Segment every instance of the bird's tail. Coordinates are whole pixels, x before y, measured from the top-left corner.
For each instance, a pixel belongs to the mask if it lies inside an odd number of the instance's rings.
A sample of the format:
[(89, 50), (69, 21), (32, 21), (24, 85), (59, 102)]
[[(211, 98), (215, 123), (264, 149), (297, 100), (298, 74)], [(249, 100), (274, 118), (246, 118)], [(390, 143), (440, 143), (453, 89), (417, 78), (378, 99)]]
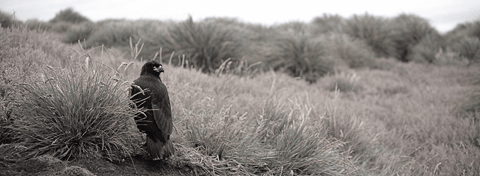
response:
[(157, 139), (153, 139), (153, 137), (149, 136), (147, 136), (146, 147), (148, 154), (149, 152), (154, 161), (155, 160), (165, 159), (169, 157), (174, 154), (174, 150), (172, 142), (169, 140), (168, 139), (166, 143), (164, 143)]

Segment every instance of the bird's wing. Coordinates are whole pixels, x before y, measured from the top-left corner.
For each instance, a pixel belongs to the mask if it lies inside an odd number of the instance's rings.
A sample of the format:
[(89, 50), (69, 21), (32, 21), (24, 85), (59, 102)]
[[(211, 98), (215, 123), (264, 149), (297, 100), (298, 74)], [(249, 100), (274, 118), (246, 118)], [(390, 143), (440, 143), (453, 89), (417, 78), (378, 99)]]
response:
[(155, 121), (158, 127), (162, 132), (165, 138), (166, 139), (170, 138), (167, 136), (172, 133), (173, 126), (173, 122), (172, 120), (170, 103), (169, 99), (168, 94), (164, 94), (163, 96), (161, 95), (152, 95), (152, 108), (154, 116)]

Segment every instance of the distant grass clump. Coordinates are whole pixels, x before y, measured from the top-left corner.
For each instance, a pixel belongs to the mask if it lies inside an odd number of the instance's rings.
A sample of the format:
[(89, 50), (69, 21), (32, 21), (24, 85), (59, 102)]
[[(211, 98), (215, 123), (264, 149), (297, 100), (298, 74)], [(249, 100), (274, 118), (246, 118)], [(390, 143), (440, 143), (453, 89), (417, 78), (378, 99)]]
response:
[(395, 55), (395, 48), (392, 39), (391, 20), (371, 15), (367, 13), (363, 15), (355, 15), (346, 20), (342, 28), (344, 32), (355, 38), (365, 41), (372, 49), (374, 52), (376, 57), (390, 57)]
[(460, 56), (465, 57), (469, 62), (469, 64), (476, 63), (480, 62), (480, 39), (476, 37), (468, 37), (466, 36), (452, 46), (452, 49), (460, 54)]
[(448, 44), (453, 44), (459, 41), (464, 37), (475, 37), (480, 39), (480, 20), (476, 19), (478, 20), (476, 20), (472, 22), (468, 22), (459, 24), (452, 30), (448, 32), (445, 36), (446, 39)]
[(273, 26), (273, 28), (279, 31), (284, 31), (296, 33), (305, 33), (309, 32), (310, 29), (309, 25), (303, 22), (297, 21), (291, 21), (293, 22), (289, 22), (280, 24)]
[(282, 32), (271, 44), (270, 52), (266, 54), (267, 62), (267, 67), (271, 67), (276, 71), (282, 71), (293, 77), (299, 77), (311, 83), (316, 82), (318, 78), (328, 73), (333, 73), (336, 63), (328, 54), (327, 47), (319, 38), (315, 38), (308, 34), (301, 34), (290, 32)]
[(236, 60), (240, 58), (243, 48), (243, 44), (241, 36), (238, 36), (233, 29), (212, 23), (204, 22), (194, 22), (191, 17), (185, 21), (170, 26), (164, 31), (149, 39), (151, 44), (158, 49), (162, 48), (163, 57), (164, 62), (168, 61), (170, 54), (174, 53), (172, 63), (176, 65), (185, 64), (200, 70), (205, 73), (213, 73), (225, 60), (229, 59)]
[(13, 15), (7, 13), (2, 11), (0, 11), (0, 24), (2, 28), (7, 28), (13, 26), (14, 22), (13, 17)]
[(393, 25), (393, 40), (395, 47), (395, 57), (399, 60), (404, 62), (408, 62), (412, 60), (411, 54), (413, 54), (413, 48), (423, 40), (427, 35), (432, 34), (438, 34), (438, 32), (431, 26), (427, 20), (416, 15), (410, 14), (402, 14), (392, 19)]
[(320, 40), (326, 43), (327, 52), (333, 59), (340, 60), (344, 62), (351, 68), (369, 68), (374, 67), (375, 61), (375, 54), (372, 52), (370, 47), (362, 40), (355, 39), (345, 34), (337, 33), (331, 33), (320, 36)]
[(341, 27), (345, 20), (344, 18), (338, 15), (335, 15), (323, 14), (323, 16), (316, 17), (312, 20), (311, 25), (312, 25), (311, 32), (315, 35), (325, 34), (325, 33), (341, 31)]
[(358, 91), (362, 90), (362, 86), (359, 83), (359, 78), (355, 73), (351, 73), (341, 72), (332, 76), (328, 77), (322, 79), (322, 82), (328, 82), (324, 84), (327, 84), (325, 88), (330, 91), (351, 92), (360, 92)]
[(65, 33), (70, 27), (75, 25), (76, 24), (90, 22), (90, 20), (79, 13), (75, 11), (71, 8), (67, 8), (57, 13), (53, 19), (49, 20), (49, 22), (51, 25), (52, 31), (59, 33)]
[(35, 19), (30, 19), (25, 22), (26, 27), (31, 30), (42, 30), (40, 31), (51, 30), (52, 28), (52, 24), (44, 21), (42, 21)]
[[(135, 30), (135, 26), (132, 21), (122, 20), (117, 21), (113, 21), (103, 22), (96, 26), (96, 30), (93, 30), (89, 35), (88, 39), (86, 41), (87, 48), (99, 46), (112, 47), (124, 47), (129, 46), (130, 37), (134, 41), (138, 41), (138, 39), (134, 39)], [(81, 31), (72, 31), (78, 33), (83, 31), (87, 32), (91, 29), (87, 27), (80, 27), (79, 29), (85, 29)], [(73, 33), (76, 35), (80, 35), (82, 34), (77, 34)]]
[(129, 99), (124, 90), (129, 86), (121, 81), (118, 73), (113, 70), (109, 71), (95, 63), (91, 64), (87, 61), (85, 66), (78, 66), (80, 62), (67, 69), (57, 69), (47, 66), (44, 73), (33, 78), (24, 85), (26, 93), (24, 100), (20, 102), (19, 108), (24, 109), (14, 123), (15, 130), (18, 135), (14, 136), (25, 149), (22, 153), (23, 158), (27, 159), (36, 156), (47, 154), (63, 159), (88, 158), (99, 158), (103, 157), (114, 160), (127, 156), (132, 153), (134, 149), (139, 147), (138, 135), (135, 131), (134, 122), (131, 117), (139, 111), (129, 108)]
[(76, 24), (68, 28), (65, 34), (66, 36), (63, 41), (66, 43), (76, 43), (80, 41), (85, 41), (88, 39), (95, 29), (95, 24), (91, 22), (82, 22), (84, 23)]
[(51, 23), (65, 22), (69, 23), (76, 24), (84, 22), (89, 22), (90, 20), (84, 16), (79, 13), (75, 11), (71, 8), (67, 8), (67, 9), (62, 10), (56, 14), (54, 18), (49, 21)]
[(414, 46), (411, 50), (411, 54), (407, 55), (407, 60), (422, 63), (434, 63), (437, 59), (436, 57), (438, 52), (444, 48), (444, 41), (442, 37), (438, 34), (433, 32), (426, 35), (420, 40), (418, 44)]

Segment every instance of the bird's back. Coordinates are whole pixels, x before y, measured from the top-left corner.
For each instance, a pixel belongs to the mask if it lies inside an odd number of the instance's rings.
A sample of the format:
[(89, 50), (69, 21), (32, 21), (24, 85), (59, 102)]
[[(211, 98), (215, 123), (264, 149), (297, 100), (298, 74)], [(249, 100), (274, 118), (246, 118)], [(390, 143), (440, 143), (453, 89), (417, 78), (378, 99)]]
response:
[[(147, 75), (142, 75), (134, 81), (134, 85), (139, 86), (142, 90), (139, 89), (133, 85), (131, 95), (133, 96), (132, 99), (136, 104), (138, 108), (143, 108), (148, 111), (145, 111), (146, 117), (140, 114), (136, 117), (138, 129), (147, 133), (153, 134), (163, 142), (166, 140), (168, 140), (173, 128), (173, 124), (172, 119), (170, 102), (166, 86), (162, 83), (160, 79), (153, 76)], [(143, 118), (145, 120), (139, 120)]]

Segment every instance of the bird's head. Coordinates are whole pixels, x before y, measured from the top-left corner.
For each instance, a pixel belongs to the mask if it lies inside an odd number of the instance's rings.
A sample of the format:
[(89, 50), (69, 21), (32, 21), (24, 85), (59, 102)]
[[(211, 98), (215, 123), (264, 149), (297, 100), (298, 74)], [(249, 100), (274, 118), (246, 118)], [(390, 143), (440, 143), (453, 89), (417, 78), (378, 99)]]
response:
[(164, 68), (163, 68), (162, 64), (159, 63), (155, 61), (150, 61), (146, 63), (142, 66), (141, 73), (141, 75), (150, 75), (159, 76), (161, 72), (164, 72)]

